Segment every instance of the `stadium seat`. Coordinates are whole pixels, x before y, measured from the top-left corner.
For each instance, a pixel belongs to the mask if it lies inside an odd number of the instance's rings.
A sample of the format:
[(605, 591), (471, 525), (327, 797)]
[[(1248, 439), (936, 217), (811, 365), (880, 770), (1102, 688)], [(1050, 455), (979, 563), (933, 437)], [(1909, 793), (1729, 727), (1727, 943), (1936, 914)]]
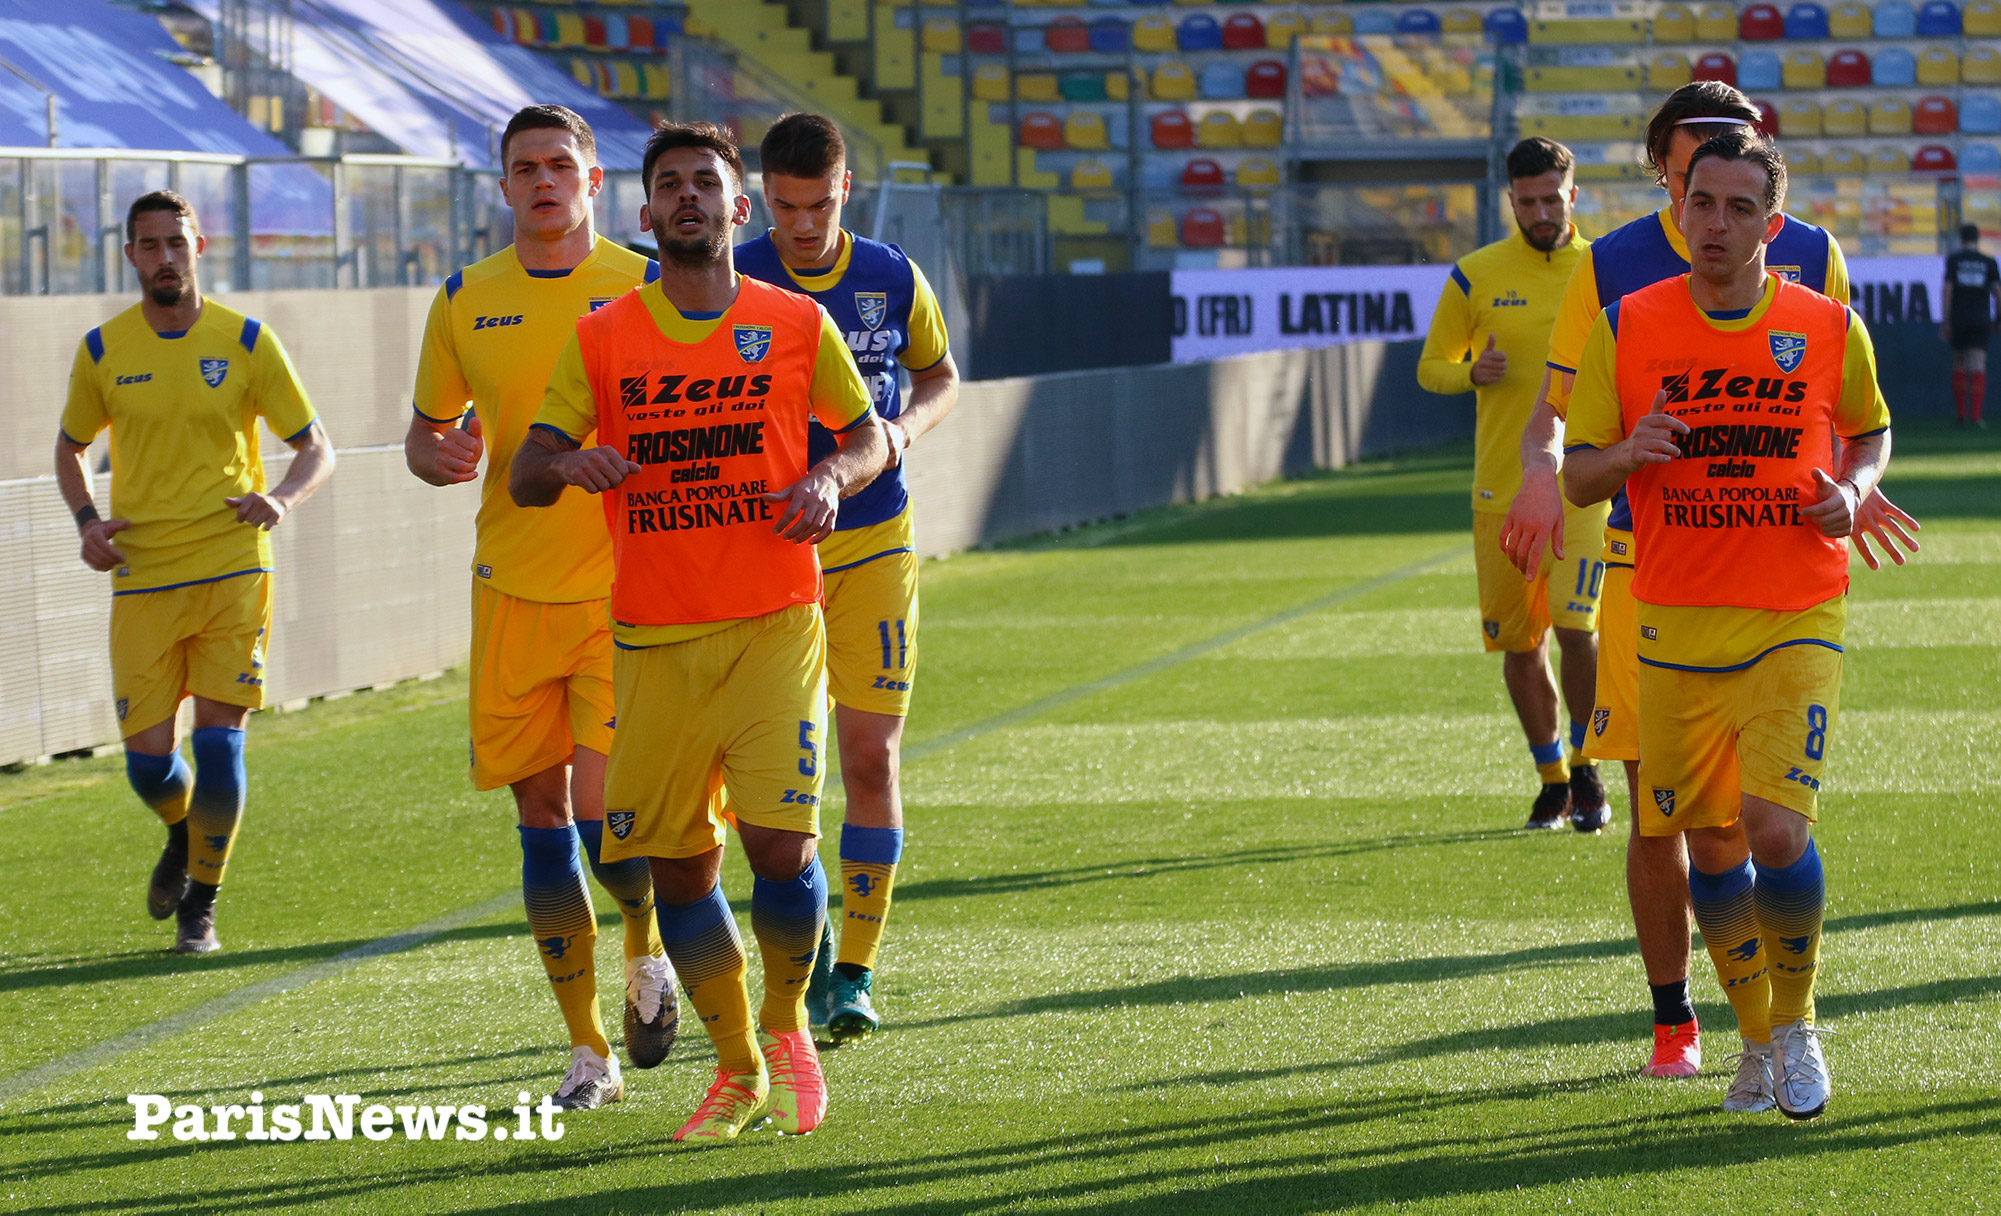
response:
[(1178, 49), (1175, 27), (1166, 17), (1154, 13), (1139, 18), (1134, 24), (1132, 31), (1133, 50), (1146, 53), (1168, 53)]
[(1850, 175), (1865, 172), (1868, 167), (1868, 158), (1859, 150), (1849, 145), (1838, 145), (1828, 150), (1821, 158), (1821, 172), (1828, 174)]
[(935, 17), (925, 19), (920, 36), (920, 46), (923, 51), (929, 53), (956, 54), (962, 50), (962, 36), (960, 26), (956, 20), (948, 17)]
[(1198, 75), (1198, 86), (1201, 97), (1210, 100), (1235, 100), (1244, 97), (1244, 74), (1235, 62), (1219, 61), (1204, 65)]
[(1652, 20), (1652, 39), (1658, 44), (1685, 44), (1696, 40), (1696, 22), (1693, 13), (1682, 4), (1668, 4), (1657, 10)]
[(1736, 40), (1738, 32), (1737, 14), (1728, 4), (1710, 3), (1702, 6), (1696, 13), (1696, 39), (1705, 42), (1727, 42)]
[(1050, 53), (1086, 53), (1091, 51), (1089, 26), (1081, 18), (1066, 16), (1055, 18), (1043, 31), (1044, 46)]
[(1173, 216), (1168, 211), (1155, 209), (1147, 212), (1147, 243), (1150, 248), (1175, 248), (1178, 243), (1178, 231)]
[(1868, 156), (1868, 172), (1873, 175), (1900, 175), (1909, 172), (1911, 167), (1909, 158), (1902, 148), (1894, 145), (1881, 145), (1872, 149)]
[(1488, 39), (1498, 45), (1517, 45), (1526, 43), (1528, 36), (1527, 19), (1518, 9), (1505, 7), (1488, 10), (1483, 20), (1483, 25)]
[(1245, 147), (1279, 147), (1283, 142), (1283, 120), (1279, 113), (1271, 109), (1261, 108), (1251, 112), (1242, 123), (1242, 140)]
[(1913, 130), (1913, 114), (1910, 105), (1899, 97), (1889, 97), (1876, 100), (1869, 108), (1868, 129), (1870, 135), (1885, 136), (1910, 135)]
[(968, 24), (966, 31), (966, 43), (968, 52), (975, 54), (1005, 54), (1007, 50), (1006, 27), (996, 23), (981, 22)]
[(1932, 135), (1949, 135), (1959, 130), (1959, 116), (1956, 104), (1948, 97), (1934, 95), (1921, 98), (1912, 111), (1912, 131), (1917, 134)]
[(1090, 50), (1099, 54), (1122, 54), (1130, 50), (1131, 29), (1124, 20), (1114, 17), (1100, 17), (1092, 20), (1089, 25), (1089, 40)]
[(1178, 61), (1167, 61), (1156, 66), (1150, 76), (1149, 93), (1154, 100), (1167, 101), (1193, 100), (1199, 95), (1194, 70), (1185, 63)]
[(1085, 159), (1076, 163), (1071, 170), (1070, 187), (1074, 190), (1109, 190), (1115, 188), (1115, 177), (1112, 168), (1101, 160)]
[(1960, 66), (1958, 54), (1950, 47), (1943, 45), (1932, 45), (1924, 48), (1918, 55), (1916, 69), (1916, 80), (1919, 85), (1929, 87), (1950, 87), (1960, 82)]
[(1279, 99), (1284, 97), (1286, 92), (1286, 66), (1277, 60), (1261, 60), (1254, 63), (1247, 69), (1244, 80), (1244, 96), (1251, 99)]
[(1281, 170), (1272, 160), (1262, 157), (1250, 157), (1239, 163), (1234, 175), (1235, 184), (1242, 189), (1263, 190), (1280, 186), (1283, 181)]
[(1738, 67), (1737, 86), (1747, 92), (1776, 90), (1782, 87), (1782, 69), (1779, 57), (1775, 52), (1759, 49), (1745, 51)]
[(1760, 115), (1754, 126), (1758, 133), (1768, 138), (1778, 138), (1781, 132), (1781, 118), (1778, 109), (1768, 101), (1754, 99), (1753, 104)]
[(974, 100), (988, 102), (1008, 102), (1011, 98), (1011, 80), (1004, 64), (991, 63), (975, 66), (972, 77), (971, 94)]
[(1879, 87), (1913, 87), (1916, 83), (1916, 60), (1908, 49), (1901, 47), (1889, 47), (1878, 51), (1872, 63), (1871, 74), (1873, 84)]
[(1784, 150), (1789, 174), (1794, 179), (1820, 173), (1818, 156), (1809, 148), (1792, 147)]
[(1783, 87), (1789, 91), (1813, 90), (1825, 87), (1827, 72), (1825, 61), (1819, 53), (1808, 49), (1795, 49), (1787, 53), (1782, 70)]
[[(1788, 99), (1781, 105), (1780, 116), (1781, 128), (1790, 139), (1812, 138), (1821, 134), (1822, 128), (1820, 106), (1811, 99)], [(1789, 149), (1787, 154), (1790, 159), (1792, 153)]]
[(1395, 32), (1400, 35), (1411, 36), (1437, 36), (1441, 31), (1441, 24), (1438, 14), (1427, 8), (1402, 9), (1398, 14), (1396, 20)]
[(1657, 92), (1668, 92), (1690, 82), (1692, 78), (1690, 65), (1684, 56), (1675, 52), (1659, 52), (1650, 57), (1646, 66), (1646, 85), (1649, 90)]
[(1278, 12), (1265, 21), (1266, 49), (1290, 50), (1293, 38), (1308, 33), (1308, 23), (1302, 15), (1294, 12)]
[(1817, 3), (1802, 0), (1787, 10), (1785, 17), (1785, 37), (1796, 40), (1823, 39), (1829, 38), (1829, 16), (1827, 10)]
[(1958, 7), (1949, 0), (1927, 0), (1918, 11), (1916, 18), (1916, 34), (1922, 37), (1958, 37), (1961, 33), (1961, 15)]
[(1916, 30), (1915, 13), (1905, 0), (1878, 0), (1873, 11), (1873, 34), (1879, 38), (1906, 38), (1915, 36)]
[(1353, 32), (1357, 35), (1389, 36), (1395, 33), (1396, 19), (1385, 7), (1372, 6), (1363, 9), (1353, 16)]
[(1965, 134), (1984, 135), (2001, 134), (2001, 99), (1990, 93), (1970, 93), (1963, 98), (1959, 116), (1959, 131)]
[[(1112, 100), (1107, 85), (1107, 76), (1100, 72), (1065, 72), (1058, 77), (1059, 92), (1062, 100), (1072, 103), (1094, 103)], [(1072, 140), (1072, 146), (1080, 146)]]
[(1332, 13), (1316, 14), (1311, 18), (1309, 32), (1315, 35), (1339, 37), (1348, 37), (1354, 33), (1352, 18), (1345, 11)]
[(1962, 81), (1967, 84), (1992, 85), (2001, 85), (2001, 50), (1985, 45), (1976, 45), (1968, 47), (1960, 69)]
[(1692, 75), (1695, 80), (1713, 80), (1732, 85), (1736, 85), (1736, 65), (1729, 55), (1721, 52), (1710, 52), (1699, 57), (1692, 66)]
[(1972, 38), (1979, 37), (1984, 38), (2001, 37), (2001, 0), (1969, 0), (1962, 13), (1962, 32), (1965, 37)]
[(1197, 207), (1190, 209), (1183, 219), (1181, 227), (1181, 243), (1188, 248), (1210, 248), (1221, 247), (1227, 243), (1227, 225), (1221, 213), (1207, 207)]
[(1266, 48), (1266, 34), (1262, 20), (1253, 13), (1236, 13), (1229, 16), (1223, 23), (1221, 35), (1223, 50), (1261, 50)]
[(1957, 168), (1956, 159), (1949, 148), (1941, 145), (1923, 145), (1913, 154), (1910, 166), (1911, 171), (1915, 173), (1951, 173)]
[(1872, 82), (1871, 64), (1868, 58), (1859, 50), (1845, 49), (1837, 52), (1830, 60), (1827, 69), (1827, 86), (1840, 88), (1869, 86)]
[(1442, 33), (1456, 35), (1480, 34), (1484, 32), (1484, 26), (1481, 14), (1477, 10), (1466, 8), (1454, 8), (1443, 13), (1440, 20), (1440, 29)]
[(1187, 52), (1214, 51), (1223, 49), (1221, 25), (1213, 17), (1205, 13), (1190, 14), (1182, 20), (1177, 28), (1177, 45), (1179, 50)]
[(1243, 146), (1241, 126), (1233, 115), (1226, 111), (1215, 111), (1205, 115), (1196, 126), (1197, 145), (1204, 148), (1235, 148)]
[(1832, 8), (1828, 21), (1828, 37), (1848, 40), (1868, 38), (1874, 35), (1873, 16), (1870, 8), (1859, 0), (1843, 0)]
[(1867, 130), (1867, 108), (1859, 101), (1846, 96), (1829, 100), (1822, 108), (1822, 134), (1831, 137), (1863, 135)]
[(1110, 137), (1104, 117), (1096, 111), (1085, 109), (1071, 111), (1064, 121), (1063, 130), (1064, 145), (1070, 148), (1088, 150), (1101, 150), (1111, 147)]
[(1217, 161), (1207, 158), (1195, 158), (1187, 162), (1182, 169), (1179, 180), (1180, 191), (1184, 196), (1201, 197), (1217, 197), (1223, 194), (1226, 186), (1226, 178), (1223, 168)]
[(603, 16), (596, 14), (582, 14), (584, 46), (588, 49), (601, 52), (609, 50), (606, 21)]
[(1768, 3), (1756, 3), (1746, 7), (1739, 16), (1738, 37), (1745, 41), (1779, 40), (1786, 36), (1784, 15), (1775, 5)]
[(1015, 78), (1015, 90), (1018, 99), (1025, 102), (1054, 103), (1063, 101), (1059, 80), (1055, 73), (1045, 72), (1023, 72)]
[(1024, 115), (1021, 119), (1017, 141), (1019, 147), (1041, 150), (1061, 150), (1064, 146), (1064, 124), (1052, 113), (1038, 111)]
[[(1968, 175), (2001, 176), (2001, 149), (1989, 144), (1964, 144), (1960, 157), (1960, 169)], [(1986, 195), (1986, 200), (1992, 203), (1992, 195)], [(1970, 199), (1965, 206), (1971, 207)]]
[(1150, 141), (1155, 148), (1168, 150), (1192, 148), (1195, 144), (1195, 132), (1194, 125), (1186, 113), (1176, 110), (1156, 114), (1150, 119), (1149, 126)]

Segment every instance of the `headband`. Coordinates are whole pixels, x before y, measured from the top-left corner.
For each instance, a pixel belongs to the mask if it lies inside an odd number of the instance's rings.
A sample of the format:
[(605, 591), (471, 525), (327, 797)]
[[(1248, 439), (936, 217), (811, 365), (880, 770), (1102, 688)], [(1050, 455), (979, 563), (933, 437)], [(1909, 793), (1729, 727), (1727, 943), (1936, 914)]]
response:
[(1756, 124), (1748, 120), (1732, 117), (1692, 117), (1676, 121), (1676, 126), (1682, 126), (1698, 124), (1714, 124), (1752, 126)]

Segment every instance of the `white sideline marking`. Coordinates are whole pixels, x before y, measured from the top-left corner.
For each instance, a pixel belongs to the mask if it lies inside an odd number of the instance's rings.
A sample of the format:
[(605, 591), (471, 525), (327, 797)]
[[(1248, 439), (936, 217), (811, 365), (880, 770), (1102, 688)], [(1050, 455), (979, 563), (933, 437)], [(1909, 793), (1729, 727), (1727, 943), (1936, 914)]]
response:
[[(300, 988), (370, 960), (421, 946), (442, 933), (472, 924), (519, 905), (519, 891), (511, 891), (400, 933), (369, 942), (329, 959), (224, 994), (202, 1004), (26, 1070), (0, 1077), (0, 1104), (42, 1088), (76, 1072), (96, 1066), (150, 1044), (196, 1028), (268, 998)], [(1030, 719), (1056, 707), (1138, 680), (1248, 637), (1373, 592), (1461, 557), (1466, 546), (1456, 546), (1403, 568), (1370, 578), (1274, 615), (1231, 629), (1132, 667), (1057, 692), (1017, 708), (906, 747), (904, 758), (915, 760)]]

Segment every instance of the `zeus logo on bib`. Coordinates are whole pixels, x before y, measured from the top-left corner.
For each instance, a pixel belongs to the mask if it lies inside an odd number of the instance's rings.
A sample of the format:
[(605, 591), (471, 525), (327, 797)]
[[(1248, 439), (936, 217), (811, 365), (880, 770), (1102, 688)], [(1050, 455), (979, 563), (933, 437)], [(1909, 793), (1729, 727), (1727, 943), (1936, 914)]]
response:
[(228, 369), (228, 359), (200, 359), (200, 369), (203, 379), (212, 388), (219, 388), (226, 377)]
[(1806, 353), (1807, 339), (1803, 334), (1774, 330), (1769, 333), (1770, 350), (1775, 363), (1783, 373), (1792, 373), (1798, 368)]
[(869, 330), (879, 329), (887, 318), (888, 310), (888, 294), (884, 292), (855, 292), (854, 296), (855, 306), (860, 319)]
[(734, 328), (734, 338), (737, 352), (745, 363), (757, 363), (763, 361), (770, 349), (772, 330), (770, 326), (738, 325)]

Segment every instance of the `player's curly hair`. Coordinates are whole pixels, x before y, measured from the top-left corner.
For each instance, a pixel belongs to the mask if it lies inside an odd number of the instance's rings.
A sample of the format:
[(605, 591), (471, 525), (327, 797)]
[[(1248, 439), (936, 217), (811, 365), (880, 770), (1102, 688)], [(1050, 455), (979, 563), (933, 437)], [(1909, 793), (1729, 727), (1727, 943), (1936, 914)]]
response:
[[(1668, 150), (1677, 131), (1685, 128), (1701, 142), (1732, 130), (1744, 130), (1746, 124), (1757, 124), (1763, 116), (1748, 96), (1733, 86), (1717, 81), (1696, 81), (1678, 88), (1665, 99), (1649, 121), (1645, 137), (1646, 167), (1658, 185), (1666, 187), (1666, 161)], [(1694, 121), (1706, 118), (1718, 119), (1713, 123)]]
[(1787, 193), (1788, 177), (1784, 159), (1777, 146), (1748, 128), (1736, 127), (1722, 134), (1709, 138), (1692, 154), (1688, 168), (1688, 180), (1692, 183), (1696, 166), (1706, 160), (1742, 161), (1757, 164), (1766, 172), (1766, 185), (1762, 200), (1765, 214), (1768, 218), (1782, 210)]
[(650, 197), (653, 183), (652, 173), (659, 158), (668, 151), (681, 148), (702, 148), (715, 152), (727, 167), (732, 176), (735, 193), (743, 193), (747, 175), (741, 153), (733, 139), (721, 128), (710, 122), (677, 123), (663, 122), (656, 125), (644, 149), (642, 164), (642, 181)]

